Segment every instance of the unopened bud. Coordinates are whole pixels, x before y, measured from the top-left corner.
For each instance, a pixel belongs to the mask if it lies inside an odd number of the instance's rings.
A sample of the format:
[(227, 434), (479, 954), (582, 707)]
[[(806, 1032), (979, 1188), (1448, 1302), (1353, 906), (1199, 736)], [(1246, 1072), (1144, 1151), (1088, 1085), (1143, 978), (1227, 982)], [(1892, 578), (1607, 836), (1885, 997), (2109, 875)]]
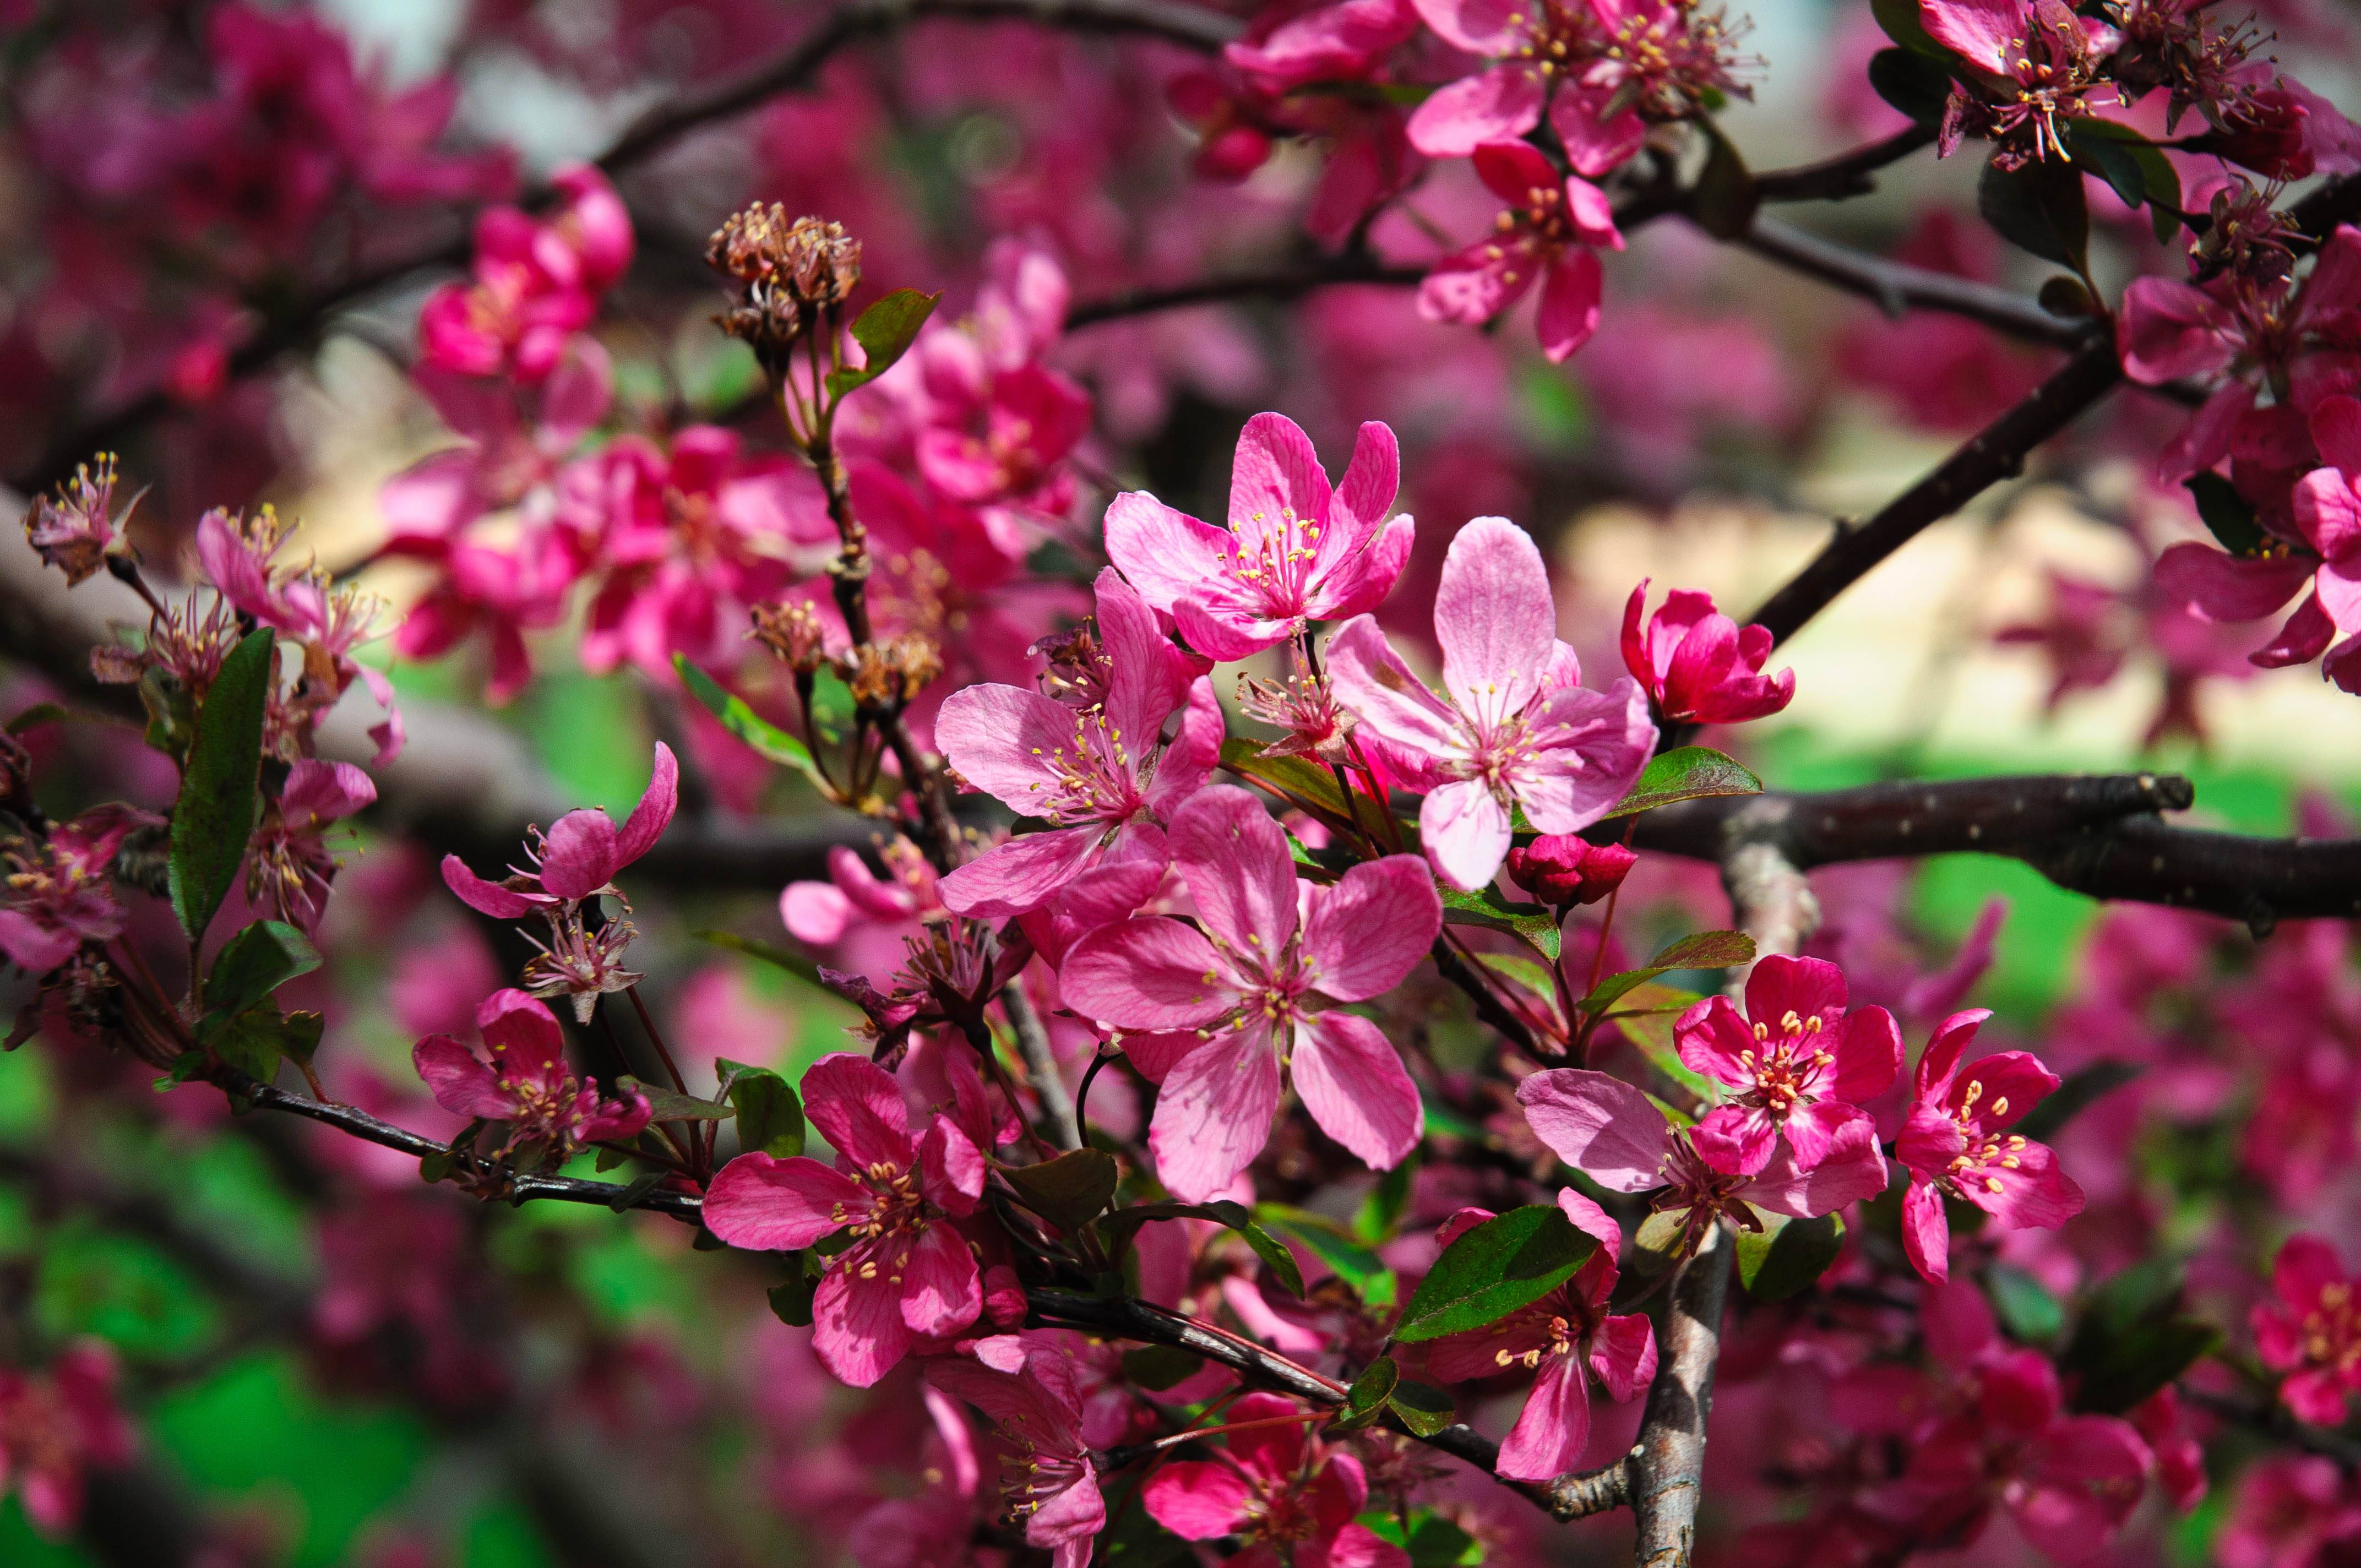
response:
[(825, 629), (818, 614), (807, 600), (759, 605), (751, 609), (752, 631), (748, 633), (798, 674), (811, 674), (826, 661)]
[(1526, 847), (1510, 850), (1505, 862), (1511, 882), (1544, 903), (1556, 906), (1593, 904), (1604, 898), (1619, 887), (1638, 858), (1632, 850), (1616, 844), (1591, 844), (1576, 834), (1541, 836)]

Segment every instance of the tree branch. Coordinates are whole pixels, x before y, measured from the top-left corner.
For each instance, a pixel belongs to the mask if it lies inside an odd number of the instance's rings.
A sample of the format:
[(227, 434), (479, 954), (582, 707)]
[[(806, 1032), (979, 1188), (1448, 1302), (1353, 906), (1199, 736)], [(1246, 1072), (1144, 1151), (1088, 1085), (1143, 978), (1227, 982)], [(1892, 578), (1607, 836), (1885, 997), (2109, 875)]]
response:
[(1649, 1390), (1637, 1444), (1627, 1459), (1630, 1497), (1635, 1517), (1635, 1559), (1642, 1568), (1686, 1568), (1694, 1543), (1707, 1435), (1733, 1247), (1725, 1223), (1708, 1230), (1697, 1252), (1682, 1266), (1658, 1331), (1659, 1367)]
[(1975, 321), (2018, 340), (2069, 349), (2085, 348), (2103, 327), (2086, 319), (2069, 319), (2051, 314), (2032, 298), (2011, 290), (1886, 259), (1845, 247), (1772, 217), (1758, 215), (1749, 230), (1735, 242), (1742, 247), (1797, 272), (1870, 300), (1890, 318), (1900, 318), (1913, 309), (1933, 310)]
[(1932, 144), (1936, 138), (1934, 129), (1915, 124), (1886, 137), (1817, 162), (1759, 173), (1753, 178), (1757, 198), (1767, 203), (1842, 199), (1870, 193), (1875, 189), (1874, 173)]

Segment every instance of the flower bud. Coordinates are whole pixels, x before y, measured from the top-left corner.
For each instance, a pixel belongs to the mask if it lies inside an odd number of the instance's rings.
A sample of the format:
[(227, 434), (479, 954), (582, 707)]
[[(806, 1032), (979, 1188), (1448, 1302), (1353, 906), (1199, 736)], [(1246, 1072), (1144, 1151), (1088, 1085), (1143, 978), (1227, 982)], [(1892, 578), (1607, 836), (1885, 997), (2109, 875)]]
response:
[(752, 629), (749, 634), (800, 675), (814, 674), (826, 660), (825, 628), (810, 603), (801, 600), (754, 606), (750, 614)]
[(1592, 904), (1602, 899), (1618, 888), (1638, 858), (1632, 850), (1616, 844), (1593, 844), (1574, 834), (1541, 836), (1529, 846), (1510, 850), (1505, 863), (1510, 881), (1543, 902), (1554, 906)]

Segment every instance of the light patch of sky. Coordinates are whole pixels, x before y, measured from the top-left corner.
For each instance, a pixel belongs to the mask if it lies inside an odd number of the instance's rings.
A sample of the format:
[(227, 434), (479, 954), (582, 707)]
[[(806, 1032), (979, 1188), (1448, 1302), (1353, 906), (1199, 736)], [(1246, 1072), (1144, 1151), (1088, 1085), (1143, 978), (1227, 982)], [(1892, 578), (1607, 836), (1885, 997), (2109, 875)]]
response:
[(317, 9), (348, 34), (362, 62), (382, 62), (395, 86), (405, 85), (435, 73), (442, 67), (465, 17), (466, 0), (315, 0)]

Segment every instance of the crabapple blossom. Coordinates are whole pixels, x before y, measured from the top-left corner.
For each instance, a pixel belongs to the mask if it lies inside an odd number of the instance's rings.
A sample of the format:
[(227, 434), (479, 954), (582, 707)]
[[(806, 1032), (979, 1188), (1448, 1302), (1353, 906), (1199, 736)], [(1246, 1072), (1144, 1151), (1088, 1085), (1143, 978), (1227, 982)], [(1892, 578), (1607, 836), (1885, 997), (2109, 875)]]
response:
[(2057, 1089), (2060, 1080), (2027, 1051), (2000, 1052), (1963, 1065), (1962, 1056), (1990, 1011), (1978, 1009), (1954, 1014), (1938, 1024), (1916, 1067), (1911, 1112), (1896, 1144), (1897, 1157), (1915, 1177), (1904, 1201), (1903, 1236), (1911, 1263), (1927, 1280), (1947, 1279), (1949, 1229), (1943, 1200), (1953, 1197), (1981, 1209), (2004, 1228), (2056, 1228), (2081, 1210), (2085, 1197), (2080, 1186), (2059, 1168), (2052, 1148), (2005, 1130)]
[(1640, 150), (1646, 126), (1628, 100), (1618, 107), (1616, 85), (1588, 83), (1583, 72), (1594, 59), (1604, 64), (1597, 8), (1582, 0), (1543, 0), (1532, 6), (1502, 8), (1465, 0), (1417, 0), (1418, 13), (1435, 34), (1459, 49), (1498, 63), (1435, 90), (1411, 116), (1407, 130), (1412, 146), (1432, 158), (1466, 157), (1488, 144), (1519, 141), (1548, 116), (1579, 175), (1596, 179), (1620, 165)]
[(2119, 101), (2118, 90), (2100, 80), (2103, 60), (2118, 38), (2114, 29), (2097, 19), (2081, 17), (2060, 0), (1920, 0), (1919, 14), (1927, 34), (1972, 67), (1981, 92), (1955, 84), (1947, 102), (1938, 147), (1945, 157), (1971, 134), (1995, 141), (2000, 168), (2006, 170), (2052, 156), (2070, 162), (2059, 124)]
[(564, 815), (526, 850), (533, 871), (514, 869), (498, 883), (478, 877), (456, 855), (445, 855), (440, 870), (452, 893), (471, 907), (496, 919), (516, 919), (537, 911), (549, 912), (611, 891), (614, 877), (650, 850), (672, 818), (677, 806), (678, 765), (668, 745), (657, 741), (650, 783), (620, 830), (602, 807), (579, 808)]
[(2302, 1420), (2334, 1428), (2344, 1423), (2352, 1392), (2361, 1387), (2361, 1303), (2334, 1248), (2318, 1235), (2297, 1234), (2283, 1244), (2272, 1266), (2270, 1299), (2257, 1305), (2249, 1316), (2258, 1354), (2266, 1366), (2284, 1375), (2279, 1392), (2289, 1409)]
[(855, 1387), (870, 1387), (906, 1357), (916, 1340), (942, 1338), (973, 1322), (983, 1309), (982, 1279), (973, 1255), (952, 1219), (973, 1212), (985, 1183), (985, 1155), (950, 1118), (935, 1117), (914, 1140), (901, 1090), (887, 1073), (862, 1057), (841, 1052), (822, 1058), (803, 1079), (806, 1114), (837, 1155), (834, 1168), (802, 1155), (780, 1159), (760, 1152), (742, 1154), (724, 1167), (708, 1187), (703, 1215), (709, 1229), (731, 1245), (758, 1250), (799, 1250), (849, 1229), (852, 1245), (829, 1258), (813, 1299), (813, 1348), (831, 1374)]
[(1432, 694), (1385, 641), (1373, 618), (1361, 615), (1339, 629), (1328, 644), (1330, 673), (1337, 697), (1359, 717), (1365, 733), (1383, 740), (1431, 776), (1419, 823), (1426, 855), (1453, 886), (1472, 891), (1491, 882), (1510, 847), (1514, 807), (1543, 834), (1574, 833), (1606, 816), (1633, 784), (1655, 747), (1642, 690), (1627, 677), (1600, 693), (1581, 687), (1579, 659), (1555, 634), (1555, 612), (1545, 568), (1530, 535), (1504, 518), (1469, 521), (1451, 543), (1437, 590), (1433, 618), (1447, 700)]
[(1642, 626), (1648, 579), (1642, 578), (1627, 601), (1621, 632), (1621, 651), (1626, 666), (1642, 684), (1667, 723), (1732, 723), (1775, 715), (1790, 703), (1795, 686), (1792, 669), (1768, 677), (1760, 673), (1773, 641), (1767, 628), (1752, 623), (1742, 628), (1717, 610), (1710, 594), (1675, 588)]
[(1303, 1414), (1293, 1401), (1275, 1394), (1251, 1393), (1237, 1399), (1225, 1410), (1224, 1426), (1237, 1429), (1224, 1439), (1225, 1462), (1180, 1461), (1166, 1464), (1143, 1485), (1139, 1498), (1153, 1519), (1186, 1541), (1205, 1541), (1236, 1535), (1244, 1549), (1229, 1560), (1243, 1568), (1279, 1568), (1285, 1563), (1351, 1563), (1359, 1568), (1409, 1568), (1409, 1554), (1356, 1521), (1368, 1499), (1367, 1477), (1359, 1461), (1348, 1452), (1307, 1437), (1303, 1425), (1285, 1420)]
[(338, 864), (324, 841), (328, 828), (375, 803), (378, 790), (367, 773), (353, 763), (304, 758), (291, 764), (280, 793), (268, 804), (249, 846), (247, 887), (249, 900), (280, 918), (310, 931), (317, 925)]
[(133, 830), (159, 820), (150, 815), (125, 806), (101, 806), (51, 829), (44, 841), (21, 840), (5, 850), (9, 870), (0, 899), (0, 951), (28, 974), (39, 975), (63, 965), (84, 943), (107, 941), (123, 932), (126, 915), (114, 894), (110, 872), (118, 850)]
[(578, 1146), (610, 1139), (629, 1140), (647, 1125), (651, 1113), (645, 1097), (635, 1092), (623, 1099), (602, 1099), (567, 1066), (560, 1027), (543, 1003), (518, 990), (502, 990), (483, 1000), (475, 1019), (488, 1048), (489, 1062), (450, 1036), (432, 1036), (419, 1041), (413, 1050), (414, 1067), (440, 1106), (455, 1114), (507, 1123), (510, 1135), (499, 1152), (501, 1157), (530, 1146), (543, 1149), (549, 1163), (560, 1163)]
[(1429, 320), (1480, 326), (1513, 305), (1538, 280), (1543, 285), (1536, 323), (1542, 351), (1554, 363), (1563, 361), (1581, 347), (1598, 328), (1603, 275), (1595, 247), (1623, 249), (1624, 242), (1605, 193), (1578, 175), (1562, 176), (1542, 153), (1521, 141), (1487, 143), (1474, 151), (1474, 168), (1485, 186), (1510, 205), (1496, 216), (1496, 235), (1442, 259), (1428, 274), (1418, 292), (1418, 310)]
[(1084, 1403), (1076, 1363), (1050, 1333), (1034, 1330), (1019, 1337), (1008, 1369), (958, 1355), (929, 1360), (924, 1373), (929, 1383), (974, 1405), (993, 1420), (995, 1435), (1005, 1447), (1001, 1488), (1010, 1521), (1021, 1525), (1027, 1544), (1051, 1551), (1053, 1568), (1082, 1568), (1092, 1557), (1094, 1539), (1106, 1523), (1106, 1508), (1083, 1434)]
[(1104, 523), (1108, 555), (1153, 608), (1172, 617), (1184, 639), (1198, 652), (1222, 663), (1247, 657), (1304, 630), (1312, 621), (1343, 620), (1372, 608), (1389, 592), (1411, 550), (1415, 524), (1408, 515), (1391, 516), (1399, 483), (1399, 449), (1391, 429), (1374, 422), (1361, 425), (1352, 460), (1340, 485), (1332, 488), (1308, 435), (1283, 415), (1265, 411), (1249, 419), (1238, 439), (1224, 530), (1177, 511), (1145, 492), (1126, 492), (1109, 505)]
[(63, 572), (70, 587), (84, 581), (101, 568), (109, 552), (117, 548), (122, 528), (137, 498), (118, 516), (112, 508), (118, 470), (114, 454), (101, 454), (93, 462), (77, 465), (73, 478), (53, 494), (38, 495), (26, 511), (24, 525), (27, 539), (44, 563)]
[[(1598, 1247), (1572, 1277), (1542, 1299), (1486, 1328), (1438, 1339), (1429, 1351), (1428, 1369), (1445, 1383), (1481, 1378), (1520, 1365), (1540, 1371), (1532, 1390), (1500, 1453), (1499, 1474), (1516, 1479), (1549, 1480), (1577, 1468), (1590, 1431), (1588, 1377), (1595, 1376), (1612, 1399), (1626, 1403), (1645, 1387), (1656, 1370), (1657, 1350), (1652, 1324), (1643, 1314), (1609, 1315), (1607, 1305), (1619, 1279), (1620, 1228), (1598, 1206), (1570, 1189), (1560, 1189), (1556, 1203), (1576, 1228), (1594, 1238)], [(1466, 1208), (1452, 1217), (1436, 1235), (1442, 1246), (1492, 1215), (1487, 1211)]]
[(1062, 997), (1076, 1011), (1137, 1034), (1125, 1040), (1130, 1060), (1160, 1087), (1148, 1143), (1166, 1187), (1191, 1201), (1222, 1192), (1264, 1146), (1279, 1097), (1283, 1062), (1312, 1119), (1364, 1163), (1381, 1169), (1395, 1166), (1421, 1137), (1424, 1117), (1417, 1091), (1378, 1025), (1343, 1010), (1312, 1011), (1315, 999), (1351, 1003), (1379, 995), (1398, 985), (1434, 942), (1442, 910), (1431, 879), (1415, 857), (1390, 856), (1352, 867), (1334, 886), (1299, 885), (1281, 829), (1246, 792), (1224, 786), (1202, 790), (1171, 822), (1170, 855), (1191, 893), (1202, 931), (1168, 916), (1135, 917), (1085, 937), (1068, 953), (1059, 976)]
[(1639, 857), (1628, 848), (1613, 844), (1592, 844), (1575, 834), (1546, 834), (1536, 837), (1529, 845), (1510, 849), (1503, 864), (1511, 882), (1544, 903), (1556, 906), (1595, 904), (1618, 889)]
[(1675, 1044), (1685, 1066), (1729, 1088), (1731, 1097), (1699, 1119), (1690, 1136), (1698, 1154), (1713, 1168), (1737, 1176), (1762, 1172), (1783, 1134), (1799, 1171), (1819, 1165), (1845, 1124), (1873, 1120), (1863, 1107), (1888, 1089), (1900, 1070), (1904, 1052), (1899, 1029), (1885, 1008), (1872, 1006), (1848, 1012), (1845, 976), (1832, 962), (1772, 954), (1762, 959), (1746, 980), (1744, 1017), (1725, 995), (1704, 999), (1681, 1014), (1675, 1026)]

